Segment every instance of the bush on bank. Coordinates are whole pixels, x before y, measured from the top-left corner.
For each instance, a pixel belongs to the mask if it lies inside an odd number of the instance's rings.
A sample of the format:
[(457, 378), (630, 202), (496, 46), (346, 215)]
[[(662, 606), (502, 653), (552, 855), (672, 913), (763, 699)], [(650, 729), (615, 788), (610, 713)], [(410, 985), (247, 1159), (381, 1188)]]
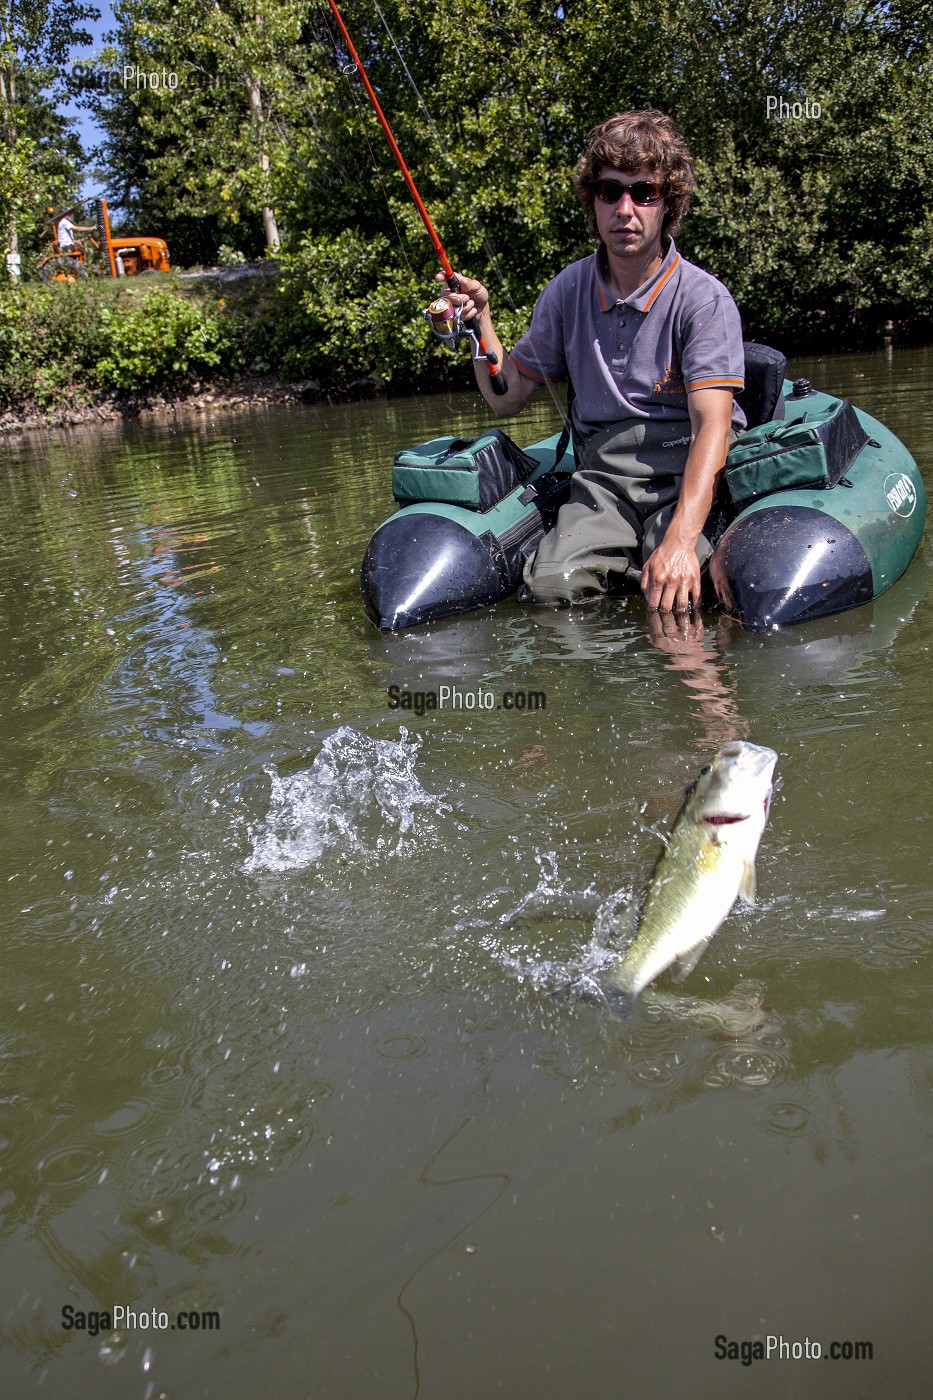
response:
[[(218, 288), (199, 283), (179, 284), (174, 278), (141, 286), (96, 279), (67, 285), (0, 284), (0, 410), (53, 412), (58, 409), (87, 404), (99, 395), (187, 389), (196, 382), (218, 382), (242, 372), (278, 375), (283, 382), (314, 380), (324, 393), (342, 395), (364, 380), (391, 383), (397, 391), (467, 384), (472, 379), (466, 349), (455, 355), (432, 333), (419, 311), (434, 295), (433, 268), (393, 267), (393, 249), (349, 231), (333, 239), (305, 240), (295, 254), (282, 259), (282, 275)], [(503, 334), (518, 334), (529, 309), (500, 316)]]
[(36, 407), (50, 410), (70, 402), (85, 402), (98, 393), (181, 387), (198, 377), (228, 374), (240, 368), (248, 351), (247, 323), (226, 314), (223, 301), (213, 296), (182, 295), (172, 286), (127, 287), (92, 281), (64, 286), (0, 286), (0, 408)]
[[(436, 264), (430, 261), (415, 262), (387, 238), (371, 237), (350, 228), (333, 237), (305, 235), (295, 253), (284, 255), (276, 307), (272, 316), (269, 356), (285, 379), (315, 378), (330, 390), (343, 391), (362, 378), (375, 376), (397, 389), (433, 388), (470, 381), (469, 358), (464, 345), (456, 355), (434, 334), (421, 312), (443, 290), (435, 281)], [(507, 345), (516, 339), (530, 318), (531, 307), (515, 310), (497, 306), (497, 328)]]

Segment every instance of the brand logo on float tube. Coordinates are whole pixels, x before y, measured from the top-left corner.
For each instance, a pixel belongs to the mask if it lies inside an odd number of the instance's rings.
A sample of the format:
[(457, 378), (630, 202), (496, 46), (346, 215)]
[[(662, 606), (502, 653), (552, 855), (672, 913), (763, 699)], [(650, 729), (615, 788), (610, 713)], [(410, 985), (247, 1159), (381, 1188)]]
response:
[(911, 479), (906, 474), (892, 475), (887, 476), (883, 488), (891, 510), (901, 517), (906, 518), (912, 514), (917, 502), (917, 491)]

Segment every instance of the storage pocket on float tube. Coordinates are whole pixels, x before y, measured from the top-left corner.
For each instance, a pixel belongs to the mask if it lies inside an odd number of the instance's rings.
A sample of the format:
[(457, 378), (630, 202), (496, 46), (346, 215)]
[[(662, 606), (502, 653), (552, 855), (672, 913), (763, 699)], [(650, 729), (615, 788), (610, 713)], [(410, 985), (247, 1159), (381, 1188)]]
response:
[(850, 403), (845, 400), (836, 400), (824, 408), (807, 410), (800, 416), (778, 423), (771, 422), (751, 429), (741, 436), (727, 454), (725, 475), (732, 501), (739, 506), (776, 491), (801, 487), (830, 488), (839, 483), (869, 440)]
[(471, 441), (444, 436), (402, 451), (396, 455), (393, 471), (393, 495), (399, 505), (432, 501), (457, 505), (483, 512), (488, 510), (529, 478), (540, 464), (522, 450), (502, 430), (492, 429)]

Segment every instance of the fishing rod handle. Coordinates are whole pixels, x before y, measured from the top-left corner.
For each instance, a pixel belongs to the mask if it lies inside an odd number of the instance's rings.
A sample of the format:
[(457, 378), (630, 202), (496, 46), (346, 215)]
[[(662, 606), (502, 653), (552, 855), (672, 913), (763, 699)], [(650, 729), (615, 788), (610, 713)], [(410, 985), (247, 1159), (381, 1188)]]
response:
[(486, 361), (492, 389), (496, 396), (504, 396), (508, 391), (508, 386), (501, 371), (498, 367), (498, 357), (494, 352), (487, 349), (480, 332), (478, 319), (474, 317), (463, 323), (465, 330), (474, 342), (478, 352), (475, 358), (481, 358)]

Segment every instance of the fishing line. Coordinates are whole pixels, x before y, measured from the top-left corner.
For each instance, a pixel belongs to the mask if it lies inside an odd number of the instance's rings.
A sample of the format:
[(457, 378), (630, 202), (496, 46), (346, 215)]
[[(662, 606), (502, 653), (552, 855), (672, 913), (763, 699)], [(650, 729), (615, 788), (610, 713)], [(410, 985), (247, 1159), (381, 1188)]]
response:
[(357, 76), (357, 67), (346, 55), (342, 54), (340, 44), (332, 31), (326, 14), (322, 14), (323, 25), (334, 50), (339, 70), (346, 79), (361, 131), (369, 153), (371, 165), (374, 171), (408, 272), (414, 282), (416, 274), (408, 255), (404, 237), (393, 215), (387, 188), (381, 175), (375, 152), (368, 135), (365, 111), (361, 110), (360, 102), (353, 79)]
[[(361, 59), (357, 52), (335, 0), (327, 0), (347, 50), (353, 60), (373, 109), (386, 137), (395, 160), (443, 271), (448, 288), (455, 296), (461, 291), (460, 282), (443, 246), (413, 179)], [(488, 373), (491, 392), (500, 397), (508, 393), (508, 386), (502, 373), (498, 354), (486, 346), (476, 315), (472, 314), (468, 319), (463, 318), (460, 303), (437, 297), (424, 313), (437, 333), (455, 348), (464, 335), (469, 339), (474, 361), (484, 363)]]
[[(491, 244), (469, 200), (465, 199), (461, 176), (456, 164), (448, 153), (445, 144), (418, 85), (407, 64), (378, 0), (373, 0), (373, 4), (401, 66), (423, 113), (429, 131), (446, 167), (450, 178), (484, 251), (489, 266), (499, 283), (499, 289), (506, 304), (512, 312), (517, 314), (518, 310)], [(554, 384), (550, 381), (544, 381), (549, 395), (562, 418), (567, 419), (570, 410), (561, 403)]]
[[(292, 163), (307, 176), (314, 176), (319, 172), (297, 153), (289, 133), (280, 120), (274, 117), (271, 123), (287, 150)], [(414, 279), (416, 274), (407, 254), (404, 237), (393, 216), (387, 190), (376, 166), (376, 174), (387, 208), (387, 212), (392, 223), (398, 243), (410, 275)], [(351, 174), (339, 157), (332, 152), (335, 166), (341, 171), (348, 182)], [(374, 164), (374, 153), (364, 129), (364, 137)], [(319, 123), (313, 123), (321, 130)]]
[[(452, 179), (457, 192), (462, 198), (463, 192), (462, 182), (456, 164), (448, 154), (440, 132), (430, 112), (419, 88), (409, 69), (392, 31), (377, 0), (372, 1), (399, 61), (424, 115), (430, 132)], [(517, 308), (509, 291), (507, 283), (491, 245), (470, 203), (461, 199), (475, 232), (480, 240), (490, 266), (498, 280), (504, 299), (511, 310), (517, 313)]]
[[(416, 280), (416, 273), (407, 252), (405, 236), (394, 218), (387, 188), (380, 172), (373, 147), (368, 134), (365, 110), (361, 111), (354, 83), (347, 82), (359, 122), (359, 127), (368, 150), (371, 164), (380, 187), (389, 217), (407, 269), (412, 279)], [(269, 123), (277, 133), (288, 153), (292, 164), (305, 175), (320, 183), (320, 172), (297, 152), (291, 133), (280, 118), (272, 117)], [(356, 67), (342, 52), (338, 39), (330, 28), (325, 13), (319, 15), (324, 33), (314, 35), (323, 46), (327, 40), (335, 56), (339, 73), (349, 79), (356, 75)], [(308, 125), (320, 134), (334, 167), (348, 184), (352, 178), (351, 173), (341, 157), (326, 128), (312, 110), (307, 115)]]

